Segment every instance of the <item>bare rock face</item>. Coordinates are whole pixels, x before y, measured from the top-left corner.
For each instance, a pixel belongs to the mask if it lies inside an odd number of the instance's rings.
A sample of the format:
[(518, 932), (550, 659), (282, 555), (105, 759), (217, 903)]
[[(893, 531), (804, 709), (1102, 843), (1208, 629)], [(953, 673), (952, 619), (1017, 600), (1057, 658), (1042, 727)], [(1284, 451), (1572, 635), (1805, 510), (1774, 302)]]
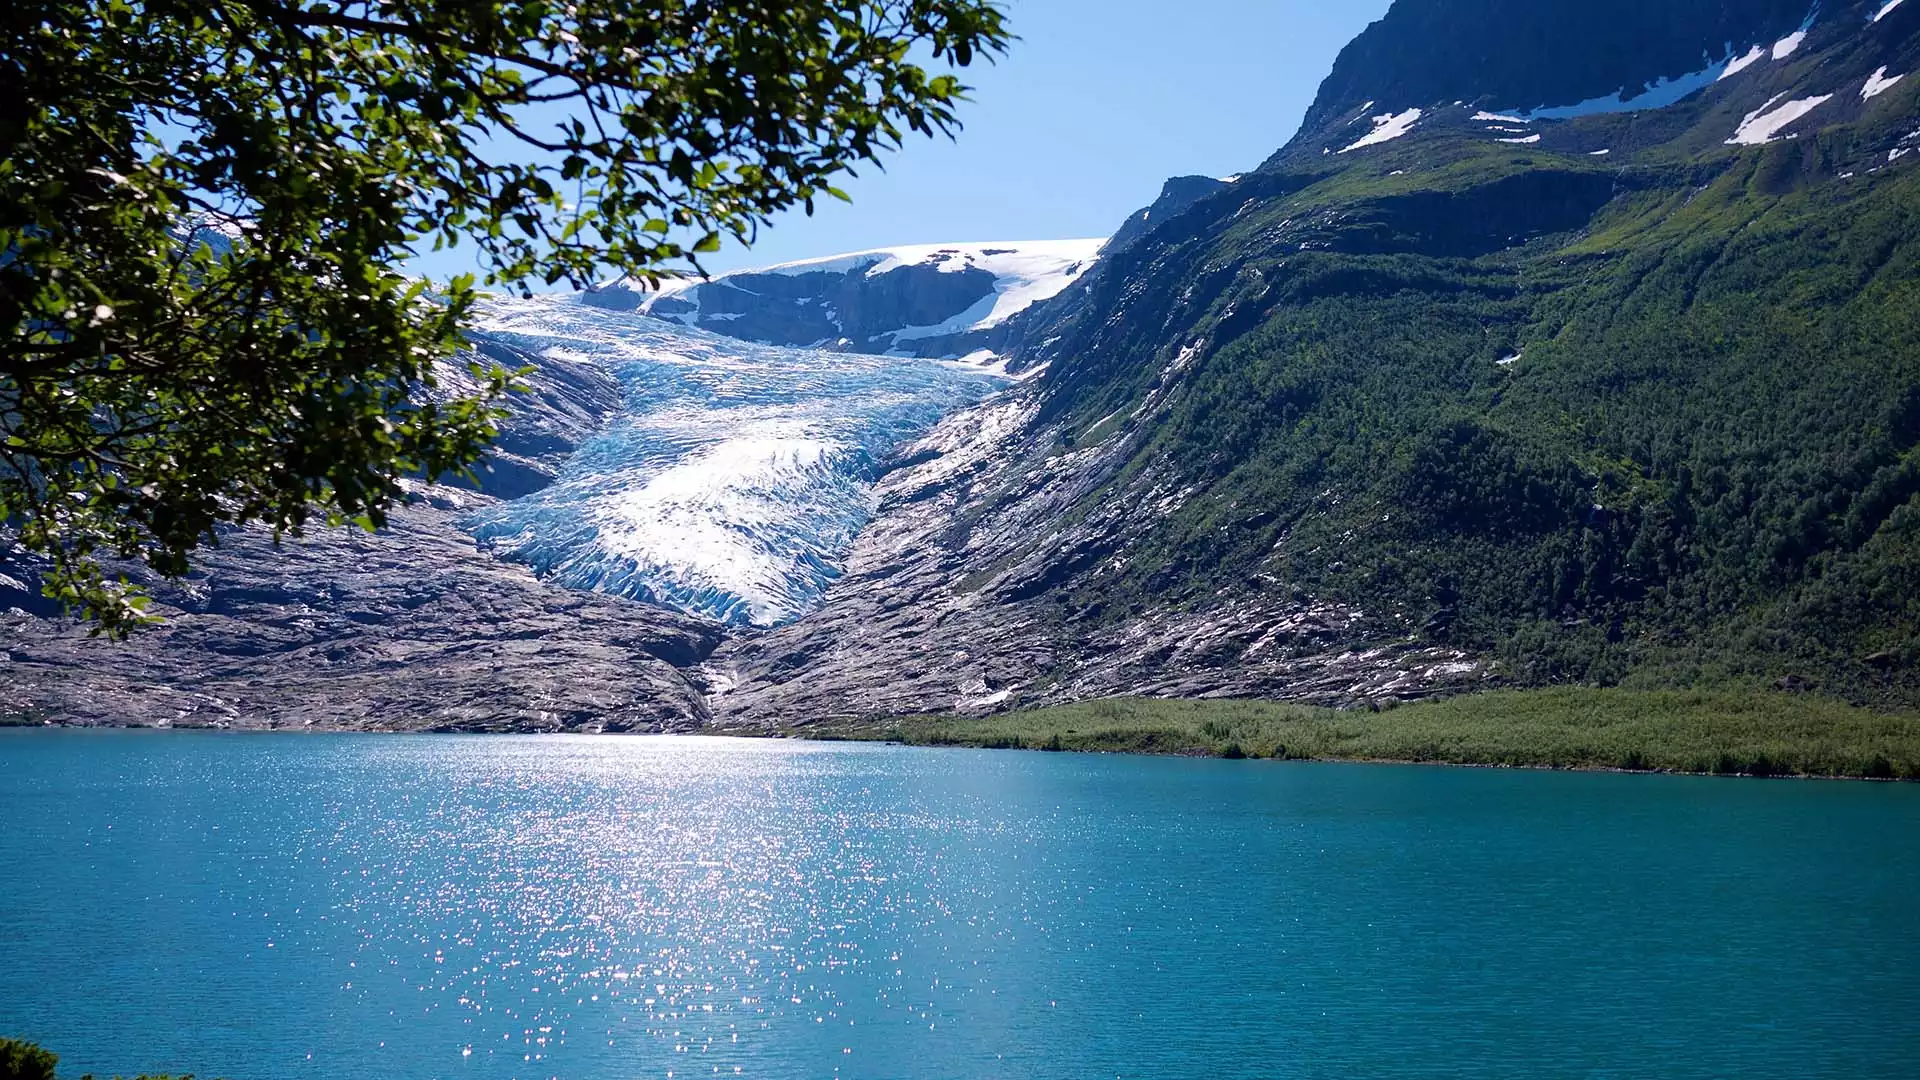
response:
[(1171, 177), (1164, 182), (1161, 193), (1153, 203), (1131, 215), (1109, 239), (1102, 251), (1103, 256), (1120, 252), (1150, 230), (1159, 226), (1199, 200), (1229, 187), (1234, 180), (1197, 175)]
[[(576, 447), (622, 408), (622, 390), (617, 380), (601, 366), (552, 355), (538, 355), (506, 343), (482, 338), (473, 344), (480, 359), (514, 370), (531, 366), (536, 374), (526, 382), (525, 390), (509, 402), (513, 413), (495, 441), (482, 468), (478, 490), (500, 499), (518, 498), (549, 486)], [(452, 381), (458, 386), (460, 378), (457, 374)]]
[(77, 724), (467, 731), (673, 731), (697, 728), (709, 718), (699, 688), (679, 669), (702, 659), (720, 640), (714, 625), (631, 602), (544, 585), (523, 568), (486, 558), (456, 526), (458, 507), (422, 503), (402, 510), (379, 536), (336, 530), (274, 548), (265, 536), (236, 533), (203, 561), (203, 571), (179, 586), (159, 589), (156, 609), (167, 621), (118, 644), (91, 637), (68, 620), (17, 613), (0, 618), (0, 681), (12, 712)]
[[(1126, 437), (1085, 449), (1061, 451), (1054, 431), (1032, 425), (1039, 408), (1031, 393), (1015, 392), (951, 417), (925, 439), (905, 450), (879, 485), (881, 512), (857, 540), (845, 575), (819, 609), (794, 624), (724, 644), (707, 666), (716, 725), (726, 730), (788, 728), (829, 720), (929, 713), (977, 714), (1111, 696), (1272, 697), (1333, 707), (1421, 697), (1484, 685), (1491, 676), (1488, 664), (1452, 648), (1422, 642), (1404, 625), (1304, 595), (1275, 596), (1267, 582), (1250, 582), (1190, 606), (1134, 605), (1112, 612), (1091, 583), (1106, 565), (1131, 557), (1141, 515), (1167, 511), (1187, 495), (1150, 470), (1121, 479), (1131, 448)], [(1104, 488), (1096, 510), (1074, 519), (1068, 510)]]
[(482, 356), (515, 367), (533, 365), (532, 390), (510, 402), (514, 411), (474, 491), (421, 483), (380, 534), (324, 529), (277, 547), (262, 530), (231, 531), (197, 560), (197, 573), (181, 583), (149, 582), (163, 623), (117, 643), (95, 638), (40, 598), (35, 563), (16, 554), (0, 559), (0, 716), (71, 724), (451, 731), (676, 731), (698, 727), (709, 719), (701, 688), (682, 671), (703, 660), (721, 640), (718, 625), (642, 604), (543, 584), (526, 568), (490, 558), (458, 526), (467, 513), (500, 497), (509, 498), (548, 484), (579, 442), (620, 406), (619, 384), (597, 367), (481, 342)]
[[(997, 279), (991, 272), (972, 266), (953, 272), (932, 263), (905, 265), (872, 275), (824, 271), (803, 274), (743, 273), (697, 287), (698, 304), (676, 297), (664, 297), (653, 309), (663, 317), (686, 317), (691, 325), (752, 341), (805, 346), (836, 346), (857, 352), (884, 352), (895, 347), (895, 332), (904, 327), (933, 326), (955, 318), (994, 293)], [(601, 302), (601, 293), (588, 293), (588, 303)]]

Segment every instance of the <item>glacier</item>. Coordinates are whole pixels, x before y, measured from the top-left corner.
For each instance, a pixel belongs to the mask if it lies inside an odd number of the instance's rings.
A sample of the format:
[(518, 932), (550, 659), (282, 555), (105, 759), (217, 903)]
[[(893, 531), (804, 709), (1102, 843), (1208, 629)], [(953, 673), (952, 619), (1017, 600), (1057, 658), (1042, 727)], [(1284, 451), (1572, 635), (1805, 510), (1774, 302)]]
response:
[(471, 336), (477, 344), (495, 343), (550, 361), (597, 367), (619, 380), (623, 408), (577, 448), (549, 487), (477, 510), (465, 525), (482, 547), (562, 585), (615, 594), (737, 625), (768, 626), (792, 620), (810, 608), (840, 572), (839, 559), (876, 508), (871, 482), (876, 464), (889, 450), (929, 430), (943, 415), (990, 395), (1010, 381), (991, 364), (759, 345), (629, 311), (589, 306), (575, 296), (544, 295), (526, 299), (491, 298), (481, 306)]

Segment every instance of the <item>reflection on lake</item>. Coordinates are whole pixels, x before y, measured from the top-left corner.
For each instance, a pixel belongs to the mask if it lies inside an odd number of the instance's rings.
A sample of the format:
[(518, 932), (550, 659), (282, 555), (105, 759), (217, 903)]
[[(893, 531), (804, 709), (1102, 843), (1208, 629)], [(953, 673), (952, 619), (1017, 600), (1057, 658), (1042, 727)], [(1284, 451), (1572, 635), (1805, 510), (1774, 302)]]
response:
[(1920, 1031), (1920, 787), (1108, 757), (691, 739), (305, 737), (27, 731), (0, 733), (0, 1033), (30, 1036), (63, 1055), (63, 1073), (167, 1070), (242, 1080), (406, 1078), (899, 1077), (1911, 1077)]

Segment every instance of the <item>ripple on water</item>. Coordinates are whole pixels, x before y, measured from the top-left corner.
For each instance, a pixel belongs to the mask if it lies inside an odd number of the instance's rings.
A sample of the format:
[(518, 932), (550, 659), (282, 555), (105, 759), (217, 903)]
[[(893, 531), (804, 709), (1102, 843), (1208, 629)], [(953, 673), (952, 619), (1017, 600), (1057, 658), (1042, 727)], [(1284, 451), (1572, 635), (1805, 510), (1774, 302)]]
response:
[(173, 1069), (242, 1080), (295, 1077), (1028, 1076), (1631, 1076), (1659, 1059), (1662, 1075), (1895, 1075), (1913, 1047), (1910, 1019), (1920, 1005), (1920, 855), (1897, 838), (1918, 835), (1920, 789), (957, 752), (696, 739), (406, 739), (30, 734), (0, 740), (0, 866), (34, 868), (0, 896), (0, 1026), (45, 1039), (80, 1070)]

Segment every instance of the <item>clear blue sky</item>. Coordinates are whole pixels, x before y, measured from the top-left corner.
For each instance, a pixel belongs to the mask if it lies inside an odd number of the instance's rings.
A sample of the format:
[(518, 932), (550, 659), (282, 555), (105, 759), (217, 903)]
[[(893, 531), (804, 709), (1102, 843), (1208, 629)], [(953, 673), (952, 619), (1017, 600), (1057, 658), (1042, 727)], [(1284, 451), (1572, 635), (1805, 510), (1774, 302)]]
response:
[[(893, 244), (1104, 236), (1156, 196), (1165, 177), (1187, 174), (1227, 175), (1251, 169), (1291, 136), (1339, 50), (1390, 5), (1384, 0), (1003, 0), (1017, 41), (997, 65), (968, 68), (962, 78), (975, 87), (972, 100), (959, 108), (964, 127), (953, 142), (915, 137), (877, 169), (839, 185), (854, 198), (850, 205), (827, 199), (811, 219), (798, 211), (781, 219), (749, 250), (731, 249), (707, 260), (709, 271), (800, 259)], [(460, 268), (443, 255), (420, 264), (427, 273)]]

